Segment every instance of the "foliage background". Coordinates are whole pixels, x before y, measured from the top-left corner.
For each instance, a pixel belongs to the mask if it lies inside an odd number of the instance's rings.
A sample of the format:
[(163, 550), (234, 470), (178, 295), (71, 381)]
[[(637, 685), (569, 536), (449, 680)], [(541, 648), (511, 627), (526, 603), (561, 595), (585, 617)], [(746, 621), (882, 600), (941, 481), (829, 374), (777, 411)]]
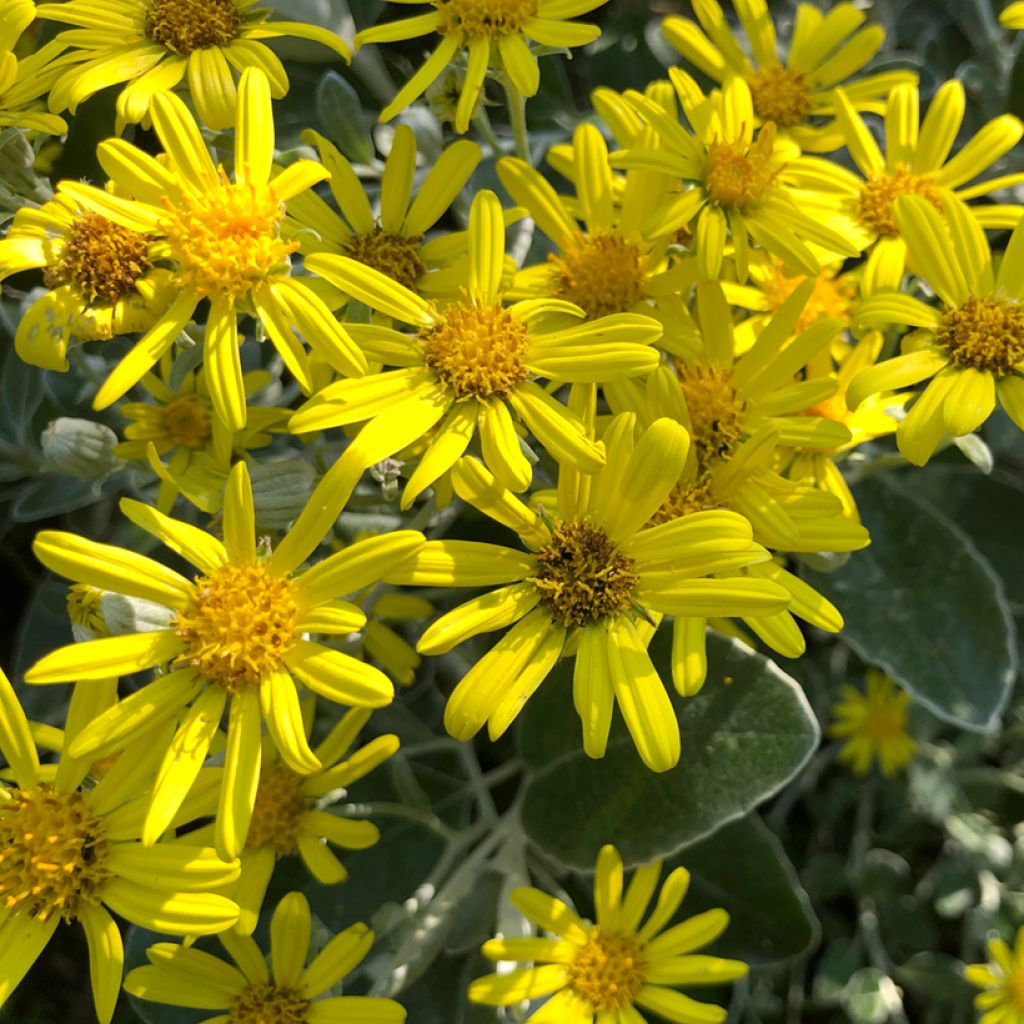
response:
[[(412, 982), (400, 996), (416, 1024), (488, 1024), (496, 1012), (464, 1001), (465, 982), (485, 969), (475, 950), (494, 930), (515, 928), (504, 895), (531, 875), (587, 907), (588, 869), (601, 842), (615, 840), (629, 864), (661, 855), (695, 874), (688, 914), (717, 904), (731, 911), (733, 924), (714, 952), (746, 959), (756, 968), (731, 996), (732, 1023), (825, 1022), (951, 1024), (974, 1019), (961, 965), (979, 958), (986, 934), (1012, 935), (1024, 917), (1024, 712), (1012, 690), (1017, 677), (1016, 624), (1024, 607), (1024, 438), (996, 416), (983, 432), (993, 465), (985, 476), (953, 447), (922, 471), (899, 469), (888, 442), (869, 447), (855, 465), (857, 501), (874, 543), (832, 573), (810, 572), (815, 585), (843, 610), (848, 626), (839, 640), (813, 635), (806, 657), (778, 668), (724, 638), (714, 641), (708, 686), (697, 699), (677, 701), (685, 753), (681, 767), (654, 780), (626, 743), (612, 743), (606, 760), (592, 763), (581, 754), (563, 669), (547, 683), (508, 738), (469, 749), (438, 737), (443, 690), (463, 669), (459, 655), (432, 659), (396, 705), (374, 715), (371, 730), (400, 734), (402, 752), (349, 796), (380, 809), (401, 801), (413, 817), (375, 816), (384, 833), (377, 848), (346, 858), (353, 882), (327, 891), (286, 863), (274, 878), (270, 901), (292, 888), (305, 889), (325, 930), (370, 918), (384, 942), (368, 968), (379, 985), (401, 963)], [(6, 592), (0, 604), (0, 660), (16, 679), (34, 659), (69, 637), (62, 585), (47, 579), (29, 553), (35, 530), (51, 525), (107, 539), (117, 527), (116, 499), (146, 482), (124, 467), (99, 480), (71, 478), (49, 470), (40, 445), (41, 432), (57, 415), (92, 417), (77, 374), (47, 376), (15, 359), (8, 343), (0, 383), (0, 569)], [(1024, 68), (1019, 38), (1000, 30), (988, 0), (878, 0), (872, 11), (889, 36), (877, 66), (913, 66), (921, 76), (923, 101), (946, 78), (961, 78), (969, 93), (965, 135), (1003, 111), (1024, 114)], [(640, 87), (677, 60), (657, 30), (662, 14), (691, 14), (688, 4), (614, 0), (595, 14), (604, 35), (572, 60), (544, 60), (540, 94), (527, 106), (532, 140), (538, 155), (587, 115), (590, 89)], [(374, 128), (375, 113), (421, 57), (419, 42), (370, 48), (349, 68), (319, 64), (316, 48), (282, 43), (292, 80), (290, 95), (277, 104), (279, 148), (294, 147), (302, 127), (315, 126), (357, 160), (388, 144), (389, 129)], [(890, 670), (917, 698), (910, 723), (921, 750), (904, 777), (855, 780), (836, 764), (836, 744), (820, 744), (814, 722), (826, 723), (841, 682), (860, 683), (867, 664)], [(65, 929), (0, 1014), (0, 1021), (77, 1023), (92, 1020), (84, 939), (77, 929)], [(102, 93), (83, 106), (53, 170), (57, 176), (98, 180), (94, 144), (113, 131), (113, 96)], [(281, 13), (329, 26), (345, 36), (377, 20), (385, 4), (373, 0), (280, 0)], [(203, 1017), (122, 998), (115, 1021), (176, 1024)], [(23, 689), (29, 717), (59, 724), (66, 695), (63, 686)], [(19, 311), (18, 292), (8, 289), (0, 306), (0, 331), (9, 343)], [(495, 539), (496, 526), (465, 514), (452, 535)], [(440, 144), (436, 123), (411, 116), (421, 147)], [(470, 186), (499, 188), (492, 157), (485, 157)], [(148, 936), (129, 935), (128, 965), (140, 961)], [(499, 138), (509, 136), (498, 104), (490, 113)], [(113, 411), (100, 417), (116, 430), (124, 425)], [(777, 19), (795, 5), (772, 3)]]

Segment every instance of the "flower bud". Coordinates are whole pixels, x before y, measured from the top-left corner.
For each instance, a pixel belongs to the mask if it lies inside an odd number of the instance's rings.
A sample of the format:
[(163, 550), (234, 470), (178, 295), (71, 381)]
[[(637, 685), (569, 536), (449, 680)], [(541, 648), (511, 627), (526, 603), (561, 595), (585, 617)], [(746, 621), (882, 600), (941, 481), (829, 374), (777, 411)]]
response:
[(119, 465), (120, 461), (112, 452), (118, 440), (113, 430), (101, 423), (88, 420), (68, 417), (60, 417), (50, 422), (43, 432), (41, 438), (41, 447), (49, 470), (82, 479), (92, 479), (105, 477)]

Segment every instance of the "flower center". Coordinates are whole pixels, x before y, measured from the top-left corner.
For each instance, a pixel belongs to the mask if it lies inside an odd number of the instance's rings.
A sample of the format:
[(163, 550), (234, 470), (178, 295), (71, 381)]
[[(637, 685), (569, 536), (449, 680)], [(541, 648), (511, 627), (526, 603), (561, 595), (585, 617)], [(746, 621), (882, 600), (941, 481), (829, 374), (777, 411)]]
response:
[(355, 235), (342, 246), (347, 256), (383, 273), (411, 290), (415, 290), (417, 282), (427, 269), (420, 256), (420, 246), (421, 240), (419, 236), (409, 237), (385, 231), (378, 224), (369, 234)]
[(741, 140), (730, 142), (714, 141), (709, 144), (705, 177), (705, 186), (711, 200), (725, 206), (744, 210), (759, 203), (771, 189), (780, 168), (774, 155), (775, 126), (768, 122), (760, 131), (756, 140), (749, 145)]
[(570, 301), (581, 307), (589, 319), (632, 310), (644, 298), (646, 279), (643, 257), (638, 247), (610, 233), (586, 236), (578, 232), (574, 243), (567, 244), (560, 255), (549, 254), (548, 258), (555, 266), (559, 283), (556, 288), (556, 297)]
[(755, 112), (762, 120), (773, 122), (780, 128), (792, 127), (802, 122), (812, 107), (810, 89), (805, 73), (777, 65), (757, 70), (748, 75), (746, 80), (750, 89)]
[(888, 741), (899, 738), (904, 733), (905, 715), (902, 708), (896, 704), (877, 704), (869, 708), (865, 721), (864, 728), (868, 736), (877, 741)]
[(893, 174), (884, 173), (868, 179), (862, 187), (858, 202), (857, 215), (862, 224), (880, 236), (896, 236), (900, 233), (894, 217), (893, 205), (896, 199), (905, 195), (920, 195), (941, 212), (941, 195), (930, 177), (911, 174), (905, 167), (901, 167)]
[(8, 791), (12, 797), (0, 804), (0, 902), (9, 911), (44, 921), (56, 913), (67, 922), (77, 916), (81, 903), (97, 903), (97, 893), (111, 875), (105, 866), (107, 848), (102, 823), (90, 810), (81, 791), (61, 793), (45, 782), (30, 789)]
[(196, 50), (211, 47), (223, 47), (235, 39), (243, 19), (234, 0), (153, 0), (146, 13), (145, 33), (148, 38), (179, 54), (187, 56)]
[(178, 263), (178, 286), (194, 288), (201, 297), (226, 292), (237, 298), (245, 297), (276, 269), (288, 267), (288, 255), (298, 247), (298, 243), (285, 241), (281, 236), (282, 206), (270, 188), (230, 183), (222, 173), (223, 180), (218, 186), (200, 193), (185, 193), (175, 206), (164, 200), (169, 212), (167, 239), (171, 257)]
[(708, 475), (703, 475), (695, 483), (678, 483), (659, 508), (649, 519), (646, 526), (651, 527), (665, 523), (690, 514), (712, 508), (722, 508), (721, 503), (716, 502), (712, 495), (712, 481)]
[(152, 266), (148, 256), (149, 236), (126, 229), (97, 214), (85, 213), (77, 218), (71, 227), (60, 260), (45, 272), (45, 284), (52, 289), (68, 282), (76, 285), (90, 304), (98, 299), (114, 303), (133, 291), (137, 282)]
[(519, 33), (527, 22), (537, 16), (538, 0), (434, 0), (434, 6), (442, 17), (438, 32), (445, 36), (456, 35), (464, 42), (476, 39), (493, 39)]
[(261, 564), (243, 566), (225, 565), (196, 580), (193, 599), (188, 608), (177, 616), (175, 629), (187, 647), (178, 660), (191, 665), (210, 682), (234, 692), (248, 686), (257, 686), (265, 674), (280, 667), (295, 638), (295, 624), (298, 612), (290, 579), (272, 576)]
[(308, 1021), (309, 1001), (301, 998), (295, 990), (279, 987), (269, 984), (254, 984), (248, 986), (241, 991), (231, 1004), (227, 1018), (230, 1024), (304, 1024)]
[(177, 398), (163, 407), (160, 414), (163, 427), (169, 437), (176, 443), (192, 449), (201, 448), (211, 435), (211, 420), (210, 403), (206, 399), (189, 395)]
[(296, 834), (301, 820), (309, 808), (302, 790), (303, 778), (279, 762), (264, 761), (261, 770), (252, 818), (245, 846), (250, 849), (270, 846), (279, 857), (294, 851)]
[(997, 376), (1005, 376), (1013, 372), (1015, 367), (1024, 360), (1024, 312), (1018, 304), (1000, 299), (971, 297), (963, 305), (945, 310), (936, 338), (949, 352), (953, 365), (963, 368), (970, 367), (988, 371)]
[(632, 573), (634, 561), (622, 554), (602, 529), (585, 519), (577, 521), (555, 521), (549, 544), (537, 553), (538, 568), (537, 575), (529, 579), (554, 619), (567, 627), (582, 627), (596, 623), (630, 606), (632, 590), (639, 578)]
[(631, 1005), (644, 983), (645, 961), (642, 950), (634, 939), (624, 936), (602, 936), (595, 930), (593, 936), (577, 953), (567, 969), (570, 989), (597, 1012), (610, 1012)]
[(1019, 1011), (1024, 1011), (1024, 967), (1018, 967), (1009, 974), (1006, 981), (1006, 988), (1011, 1002), (1014, 1008)]
[(747, 405), (732, 384), (730, 372), (703, 367), (679, 365), (679, 381), (690, 419), (691, 439), (696, 451), (698, 467), (704, 471), (715, 458), (728, 459), (741, 440)]
[(68, 589), (66, 600), (67, 613), (71, 623), (88, 631), (93, 637), (100, 638), (111, 636), (102, 612), (101, 601), (104, 591), (88, 584), (72, 584)]
[[(849, 282), (839, 279), (833, 270), (825, 269), (816, 278), (814, 288), (794, 328), (794, 333), (800, 333), (826, 317), (835, 317), (847, 322), (849, 318), (849, 312), (855, 298), (855, 289)], [(774, 260), (772, 275), (761, 282), (760, 287), (771, 310), (778, 310), (792, 293), (806, 279), (801, 277), (789, 277), (784, 274), (780, 260)]]
[(527, 347), (527, 328), (515, 319), (497, 302), (489, 306), (467, 301), (460, 301), (447, 307), (432, 325), (420, 333), (426, 347), (425, 364), (462, 399), (471, 397), (484, 398), (494, 395), (504, 398), (529, 377), (523, 362)]

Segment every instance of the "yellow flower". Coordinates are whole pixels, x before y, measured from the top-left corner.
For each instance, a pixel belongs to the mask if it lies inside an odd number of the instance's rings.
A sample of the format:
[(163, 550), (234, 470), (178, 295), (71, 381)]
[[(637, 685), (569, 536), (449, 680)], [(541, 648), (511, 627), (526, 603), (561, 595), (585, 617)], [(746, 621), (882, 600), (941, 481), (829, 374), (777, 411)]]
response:
[[(1013, 949), (1000, 937), (989, 938), (986, 946), (990, 962), (967, 965), (964, 969), (964, 977), (970, 984), (983, 990), (974, 997), (974, 1005), (981, 1013), (977, 1024), (1024, 1024), (1024, 927), (1017, 930)], [(1010, 8), (1021, 6), (1014, 3)]]
[(861, 327), (881, 327), (894, 323), (919, 328), (904, 354), (861, 370), (848, 387), (847, 400), (851, 410), (877, 392), (930, 380), (895, 431), (899, 451), (914, 465), (925, 465), (946, 433), (957, 438), (971, 433), (983, 424), (999, 403), (1019, 428), (1024, 430), (1024, 280), (1024, 221), (1019, 222), (1011, 236), (996, 274), (987, 240), (975, 217), (948, 189), (940, 193), (947, 222), (929, 202), (919, 197), (905, 196), (896, 202), (895, 217), (906, 240), (911, 267), (934, 290), (944, 307), (941, 311), (911, 296), (896, 292), (878, 293), (863, 302), (856, 320)]
[(14, 52), (20, 36), (36, 18), (36, 8), (33, 0), (0, 0), (0, 128), (12, 126), (59, 136), (68, 130), (63, 118), (37, 110), (39, 98), (47, 93), (60, 73), (61, 65), (55, 60), (64, 48), (63, 44), (52, 42), (19, 61)]
[(337, 34), (313, 25), (291, 21), (268, 21), (269, 10), (255, 7), (252, 0), (109, 0), (100, 7), (90, 0), (73, 0), (62, 3), (41, 3), (37, 8), (38, 16), (74, 27), (59, 32), (54, 42), (70, 48), (75, 64), (63, 73), (49, 93), (50, 110), (75, 112), (80, 103), (101, 89), (126, 82), (117, 99), (118, 125), (139, 123), (148, 115), (151, 98), (160, 91), (173, 89), (185, 80), (200, 120), (212, 129), (225, 129), (234, 126), (237, 74), (254, 67), (268, 76), (272, 96), (279, 100), (289, 89), (288, 75), (278, 56), (261, 41), (286, 36), (312, 40), (327, 46), (347, 61), (351, 53)]
[(176, 294), (171, 273), (155, 265), (150, 235), (120, 225), (63, 194), (39, 207), (23, 207), (15, 216), (7, 236), (0, 241), (0, 281), (13, 274), (32, 269), (42, 269), (48, 290), (28, 308), (15, 333), (15, 350), (25, 362), (48, 369), (67, 371), (66, 351), (71, 341), (108, 340), (116, 336), (150, 329)]
[[(951, 190), (965, 202), (1024, 181), (1024, 173), (1004, 175), (969, 185), (975, 179), (1014, 147), (1024, 133), (1024, 124), (1015, 116), (1004, 114), (989, 122), (950, 157), (964, 117), (965, 97), (963, 84), (956, 80), (944, 83), (936, 92), (923, 119), (919, 115), (919, 92), (914, 85), (899, 85), (890, 92), (885, 111), (885, 153), (884, 158), (872, 133), (842, 89), (835, 90), (837, 121), (859, 175), (836, 163), (816, 158), (805, 158), (791, 169), (792, 179), (800, 185), (799, 200), (804, 209), (847, 238), (862, 251), (871, 247), (862, 280), (867, 295), (884, 288), (898, 288), (904, 269), (906, 247), (893, 206), (900, 196), (920, 196), (938, 210), (943, 189)], [(1021, 207), (993, 204), (970, 208), (980, 225), (987, 228), (1012, 228), (1020, 218)]]
[(376, 1024), (402, 1024), (407, 1012), (394, 1000), (372, 997), (346, 996), (322, 998), (363, 960), (373, 945), (374, 935), (363, 923), (354, 924), (331, 939), (307, 966), (311, 934), (311, 914), (307, 899), (296, 891), (280, 899), (270, 924), (270, 961), (269, 970), (263, 952), (252, 938), (228, 931), (217, 937), (234, 964), (187, 944), (157, 943), (147, 949), (149, 964), (130, 971), (124, 989), (139, 999), (178, 1007), (223, 1011), (223, 1015), (211, 1019), (241, 1024), (325, 1024), (348, 1021), (372, 1021)]
[(379, 214), (375, 217), (369, 197), (350, 162), (326, 139), (310, 129), (303, 133), (303, 141), (317, 147), (320, 158), (330, 172), (329, 186), (341, 213), (341, 217), (312, 191), (295, 198), (289, 206), (289, 218), (303, 253), (335, 252), (370, 266), (407, 288), (420, 294), (455, 294), (465, 279), (465, 266), (451, 265), (456, 258), (465, 256), (466, 244), (464, 232), (449, 233), (427, 240), (423, 237), (445, 214), (468, 181), (482, 156), (479, 146), (467, 140), (459, 140), (444, 149), (416, 189), (415, 178), (417, 155), (415, 135), (407, 125), (397, 126), (381, 178)]
[(653, 100), (631, 90), (625, 96), (658, 135), (660, 148), (630, 147), (611, 156), (612, 166), (647, 169), (673, 175), (690, 185), (653, 217), (651, 228), (657, 236), (672, 235), (694, 223), (693, 241), (699, 274), (706, 280), (718, 279), (727, 243), (730, 239), (739, 279), (746, 280), (749, 247), (753, 242), (779, 258), (790, 272), (816, 276), (822, 264), (808, 242), (838, 256), (857, 256), (861, 250), (845, 236), (804, 211), (793, 196), (788, 180), (803, 160), (791, 145), (778, 145), (776, 126), (769, 121), (755, 135), (752, 91), (742, 78), (729, 78), (722, 90), (706, 97), (691, 76), (675, 67), (668, 70), (687, 120), (693, 128), (692, 134)]
[(313, 388), (308, 359), (295, 331), (337, 372), (357, 376), (367, 370), (366, 360), (306, 278), (291, 275), (289, 259), (297, 245), (281, 235), (286, 202), (328, 175), (324, 166), (309, 160), (296, 161), (272, 178), (275, 135), (268, 79), (262, 71), (248, 67), (242, 74), (235, 120), (234, 181), (214, 165), (198, 127), (182, 101), (168, 91), (154, 95), (151, 109), (154, 127), (166, 153), (166, 164), (120, 139), (105, 140), (98, 148), (98, 158), (120, 190), (137, 198), (129, 201), (88, 185), (64, 180), (60, 192), (122, 227), (156, 236), (155, 251), (173, 265), (174, 299), (161, 310), (157, 323), (116, 366), (95, 397), (94, 408), (103, 409), (122, 396), (169, 350), (204, 300), (209, 300), (204, 345), (207, 379), (214, 413), (232, 430), (240, 430), (246, 423), (245, 387), (240, 363), (238, 317), (247, 313), (258, 317), (289, 371), (308, 394)]
[(413, 103), (450, 66), (461, 52), (467, 51), (467, 68), (455, 114), (454, 127), (459, 134), (466, 132), (481, 95), (489, 66), (502, 69), (512, 88), (525, 97), (536, 95), (539, 85), (539, 66), (527, 40), (546, 46), (575, 48), (597, 40), (601, 30), (592, 24), (566, 23), (565, 19), (591, 12), (606, 0), (398, 0), (406, 4), (427, 4), (430, 12), (361, 30), (355, 37), (355, 50), (366, 44), (418, 38), (436, 32), (442, 37), (439, 45), (381, 113), (381, 121), (387, 121)]
[(552, 310), (583, 318), (580, 307), (556, 298), (525, 300), (504, 308), (502, 289), (505, 227), (500, 202), (490, 190), (477, 193), (470, 213), (468, 287), (461, 298), (439, 307), (365, 265), (342, 255), (318, 254), (305, 260), (308, 268), (372, 308), (419, 328), (414, 338), (390, 329), (372, 327), (358, 335), (368, 358), (399, 368), (333, 384), (321, 390), (293, 416), (289, 429), (298, 434), (368, 421), (321, 482), (309, 505), (325, 509), (312, 532), (324, 533), (366, 468), (404, 449), (437, 427), (401, 497), (404, 509), (453, 465), (478, 433), (485, 463), (506, 488), (520, 492), (529, 486), (533, 470), (521, 447), (512, 411), (556, 460), (593, 474), (604, 464), (604, 455), (581, 421), (533, 379), (539, 377), (571, 382), (601, 382), (646, 374), (658, 364), (659, 354), (649, 345), (662, 334), (658, 321), (644, 315), (622, 313), (558, 329), (540, 329), (535, 321)]
[(862, 693), (848, 684), (841, 687), (842, 699), (834, 707), (834, 720), (828, 731), (830, 738), (844, 740), (839, 756), (840, 761), (849, 765), (856, 775), (863, 776), (867, 774), (873, 762), (877, 762), (884, 776), (889, 777), (905, 767), (915, 754), (917, 745), (906, 732), (906, 719), (910, 696), (896, 686), (893, 680), (877, 669), (869, 669), (866, 674), (867, 694)]
[[(92, 762), (62, 757), (56, 766), (41, 766), (28, 721), (6, 676), (0, 671), (0, 745), (16, 785), (0, 782), (0, 1006), (4, 1003), (45, 948), (60, 922), (80, 922), (87, 938), (95, 1010), (101, 1024), (111, 1021), (124, 970), (121, 932), (110, 911), (142, 927), (171, 934), (204, 935), (230, 928), (239, 916), (237, 904), (216, 892), (238, 877), (238, 861), (224, 863), (213, 849), (178, 841), (146, 847), (138, 842), (138, 830), (146, 799), (145, 790), (155, 769), (163, 737), (146, 730), (111, 770), (88, 789), (81, 784)], [(69, 712), (69, 723), (86, 718), (95, 695), (79, 686)]]
[[(844, 141), (833, 125), (818, 126), (810, 120), (835, 114), (834, 87), (862, 71), (883, 45), (885, 32), (879, 24), (861, 28), (867, 15), (852, 3), (842, 1), (826, 12), (807, 2), (798, 6), (784, 64), (778, 58), (775, 27), (766, 0), (734, 0), (734, 6), (754, 59), (744, 54), (717, 0), (694, 0), (694, 11), (700, 24), (678, 16), (665, 17), (661, 27), (667, 39), (688, 61), (720, 84), (735, 76), (745, 79), (751, 90), (755, 115), (762, 122), (772, 121), (806, 152), (826, 152), (840, 148)], [(887, 94), (898, 84), (917, 84), (917, 75), (909, 71), (889, 71), (866, 76), (845, 85), (846, 95), (856, 109), (882, 113)]]
[[(308, 774), (298, 774), (283, 761), (271, 743), (265, 742), (251, 823), (240, 856), (240, 879), (233, 895), (241, 910), (236, 931), (249, 935), (255, 930), (275, 864), (283, 857), (297, 853), (312, 876), (324, 886), (343, 882), (349, 874), (331, 849), (331, 844), (346, 850), (366, 849), (376, 843), (381, 833), (372, 822), (329, 814), (325, 802), (343, 798), (344, 789), (370, 772), (399, 749), (398, 736), (381, 735), (345, 757), (370, 715), (369, 709), (353, 709), (347, 712), (313, 750), (322, 767)], [(216, 826), (209, 825), (189, 832), (192, 842), (213, 842)], [(313, 701), (303, 702), (303, 721), (307, 738), (313, 723)]]
[(512, 294), (517, 299), (552, 297), (573, 303), (583, 309), (588, 320), (618, 313), (646, 313), (663, 324), (662, 345), (672, 345), (683, 319), (681, 291), (691, 280), (684, 265), (669, 266), (667, 251), (671, 239), (665, 235), (655, 242), (643, 228), (667, 191), (668, 177), (641, 170), (630, 171), (624, 180), (610, 171), (607, 147), (598, 129), (590, 123), (577, 126), (568, 152), (554, 151), (548, 157), (575, 182), (575, 197), (560, 197), (546, 178), (520, 158), (505, 157), (497, 163), (498, 176), (514, 201), (522, 205), (556, 247), (545, 263), (523, 269), (517, 276)]
[(1013, 30), (1017, 30), (1024, 29), (1024, 2), (1017, 0), (1008, 5), (1000, 12), (999, 19), (1000, 24), (1005, 28)]
[(646, 650), (651, 627), (664, 615), (767, 615), (785, 608), (789, 594), (769, 580), (707, 578), (711, 572), (767, 560), (767, 551), (752, 542), (750, 523), (728, 510), (703, 512), (650, 527), (646, 526), (680, 476), (690, 446), (686, 431), (668, 418), (656, 421), (634, 442), (635, 416), (624, 413), (613, 420), (603, 439), (609, 456), (606, 468), (591, 478), (562, 466), (555, 510), (539, 516), (500, 484), (478, 460), (463, 458), (451, 471), (455, 493), (522, 538), (530, 552), (491, 544), (456, 540), (432, 540), (386, 578), (391, 582), (421, 586), (492, 588), (447, 613), (427, 629), (417, 647), (422, 654), (443, 654), (472, 636), (513, 626), (460, 680), (446, 706), (445, 725), (452, 737), (466, 741), (486, 724), (492, 740), (502, 735), (564, 653), (575, 653), (574, 693), (583, 728), (584, 749), (592, 757), (603, 757), (616, 702), (644, 762), (656, 772), (675, 766), (681, 753), (678, 726), (672, 703)]
[(516, 910), (553, 938), (496, 938), (484, 944), (482, 951), (491, 960), (536, 964), (476, 979), (469, 987), (470, 1001), (492, 1006), (508, 1006), (543, 997), (551, 997), (526, 1018), (533, 1024), (593, 1024), (594, 1020), (632, 1024), (645, 1024), (644, 1011), (677, 1024), (722, 1024), (729, 1014), (725, 1008), (702, 1003), (674, 990), (678, 986), (720, 985), (746, 976), (748, 967), (739, 961), (695, 953), (723, 934), (730, 920), (723, 909), (712, 909), (669, 927), (689, 887), (690, 875), (684, 867), (675, 868), (665, 879), (653, 910), (642, 925), (662, 870), (660, 860), (638, 868), (625, 891), (622, 860), (613, 846), (605, 845), (598, 854), (594, 883), (595, 924), (589, 923), (561, 901), (533, 887), (514, 889), (509, 898)]
[(164, 756), (143, 830), (144, 842), (160, 837), (196, 779), (225, 711), (229, 721), (224, 777), (217, 814), (216, 847), (226, 857), (235, 857), (242, 848), (252, 815), (261, 762), (261, 725), (265, 722), (272, 742), (289, 768), (304, 775), (322, 767), (309, 745), (300, 712), (298, 682), (328, 700), (359, 707), (380, 707), (392, 701), (394, 685), (378, 670), (329, 647), (305, 638), (305, 634), (345, 635), (358, 631), (366, 620), (360, 609), (339, 597), (367, 586), (423, 544), (421, 533), (400, 530), (350, 546), (296, 576), (297, 565), (319, 541), (290, 532), (270, 555), (256, 544), (252, 495), (245, 463), (237, 463), (229, 476), (223, 511), (224, 542), (141, 503), (125, 499), (120, 507), (128, 518), (196, 566), (199, 574), (192, 581), (148, 557), (65, 533), (44, 530), (34, 541), (35, 554), (50, 570), (78, 582), (154, 603), (167, 609), (166, 627), (69, 645), (43, 657), (25, 676), (29, 683), (100, 680), (167, 664), (168, 670), (92, 722), (69, 746), (73, 756), (100, 756), (124, 747), (144, 725), (184, 715)]

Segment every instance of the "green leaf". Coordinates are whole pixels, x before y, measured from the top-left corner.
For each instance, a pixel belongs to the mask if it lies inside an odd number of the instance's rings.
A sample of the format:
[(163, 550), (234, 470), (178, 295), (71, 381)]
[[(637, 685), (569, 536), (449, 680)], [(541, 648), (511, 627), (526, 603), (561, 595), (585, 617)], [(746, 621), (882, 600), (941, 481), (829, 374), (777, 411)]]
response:
[(872, 541), (870, 547), (855, 554), (843, 568), (829, 575), (807, 572), (808, 581), (836, 604), (846, 619), (842, 637), (865, 662), (881, 667), (937, 716), (968, 729), (984, 731), (996, 721), (1009, 696), (1018, 663), (1014, 627), (1000, 579), (962, 531), (905, 488), (888, 479), (871, 478), (854, 489), (857, 504)]
[(666, 871), (681, 865), (691, 872), (691, 886), (684, 904), (685, 913), (690, 916), (718, 906), (730, 914), (730, 926), (715, 945), (715, 954), (736, 958), (753, 965), (771, 964), (806, 953), (818, 941), (819, 929), (808, 898), (780, 842), (755, 813), (718, 829), (711, 837), (689, 847), (666, 865)]
[(373, 161), (374, 149), (358, 94), (350, 83), (335, 71), (327, 71), (316, 90), (316, 113), (324, 134), (330, 141), (334, 142), (345, 156), (353, 162), (366, 164)]
[[(817, 745), (820, 730), (799, 685), (772, 662), (730, 639), (711, 634), (708, 645), (709, 677), (701, 693), (689, 699), (673, 697), (684, 749), (680, 764), (664, 774), (654, 775), (643, 765), (621, 723), (615, 722), (605, 758), (592, 761), (582, 750), (579, 722), (570, 702), (572, 662), (562, 663), (529, 704), (521, 727), (521, 755), (531, 770), (521, 816), (528, 837), (571, 869), (591, 871), (599, 846), (614, 838), (627, 865), (670, 855), (740, 817), (783, 787), (800, 769)], [(669, 630), (660, 630), (650, 650), (663, 678), (668, 679)]]

